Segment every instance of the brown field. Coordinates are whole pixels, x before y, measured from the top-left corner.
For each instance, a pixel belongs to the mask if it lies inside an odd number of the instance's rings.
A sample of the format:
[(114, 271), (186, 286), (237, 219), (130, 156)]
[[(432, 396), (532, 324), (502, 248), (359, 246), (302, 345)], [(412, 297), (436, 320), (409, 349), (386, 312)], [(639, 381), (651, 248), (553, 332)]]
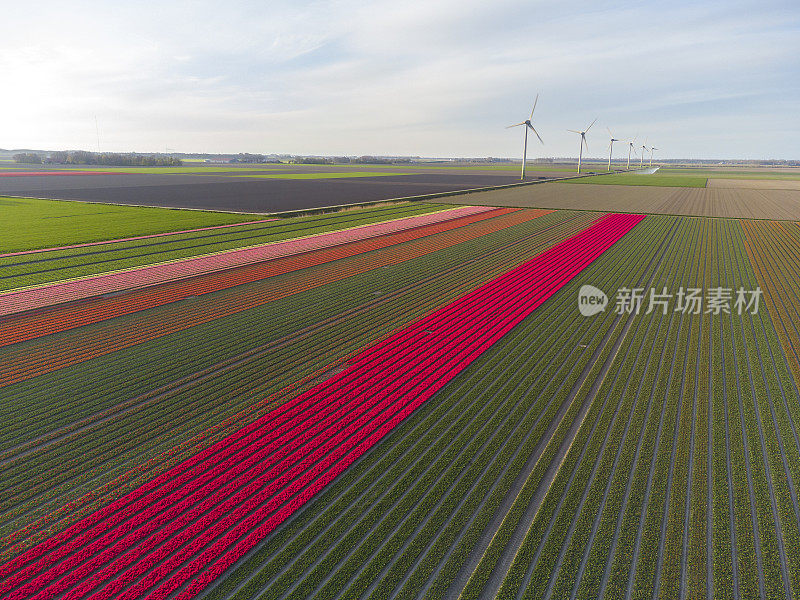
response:
[(675, 188), (650, 186), (574, 185), (559, 183), (545, 184), (467, 194), (437, 199), (438, 202), (460, 204), (605, 211), (738, 218), (782, 220), (800, 220), (800, 192), (794, 190), (774, 189), (696, 188)]
[(710, 188), (729, 189), (743, 189), (766, 190), (795, 190), (800, 191), (800, 180), (781, 180), (759, 179), (737, 179), (709, 178), (706, 186)]

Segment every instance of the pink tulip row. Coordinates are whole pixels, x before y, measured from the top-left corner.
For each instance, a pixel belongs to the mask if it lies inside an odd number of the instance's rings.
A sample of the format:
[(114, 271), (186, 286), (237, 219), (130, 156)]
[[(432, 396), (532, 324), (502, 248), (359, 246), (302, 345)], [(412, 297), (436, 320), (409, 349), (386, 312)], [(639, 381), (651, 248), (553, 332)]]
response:
[(321, 384), (238, 432), (0, 568), (0, 593), (16, 588), (10, 597), (50, 597), (68, 591), (67, 598), (80, 598), (106, 583), (95, 595), (106, 597), (122, 592), (121, 598), (164, 597), (200, 573), (178, 597), (192, 597), (379, 440), (411, 412), (640, 221), (642, 216), (610, 215), (579, 234), (363, 352), (347, 370)]
[(0, 254), (0, 258), (49, 252), (66, 250), (86, 247), (139, 240), (160, 237), (178, 235), (203, 231), (243, 226), (256, 224), (278, 220), (276, 218), (219, 225), (215, 226), (210, 226), (192, 229), (145, 235), (92, 242), (56, 247), (29, 250)]
[(207, 273), (297, 254), (388, 234), (494, 210), (494, 207), (472, 207), (468, 206), (433, 213), (402, 218), (391, 221), (366, 225), (253, 247), (233, 250), (161, 264), (142, 267), (74, 280), (56, 283), (50, 285), (0, 294), (0, 315), (30, 310), (108, 293), (154, 285)]

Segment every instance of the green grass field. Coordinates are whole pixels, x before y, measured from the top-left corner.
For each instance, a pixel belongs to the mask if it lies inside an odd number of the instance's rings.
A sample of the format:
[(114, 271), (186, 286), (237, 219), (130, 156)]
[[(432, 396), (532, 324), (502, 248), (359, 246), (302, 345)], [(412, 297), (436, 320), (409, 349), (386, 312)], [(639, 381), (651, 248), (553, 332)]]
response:
[(127, 206), (82, 202), (0, 197), (0, 222), (13, 225), (0, 228), (0, 253), (76, 244), (97, 241), (257, 220), (265, 217), (257, 215)]
[(627, 173), (600, 175), (586, 178), (566, 180), (566, 183), (577, 184), (595, 184), (618, 185), (649, 186), (668, 187), (685, 187), (702, 188), (706, 187), (707, 180), (705, 177), (682, 175), (662, 175), (660, 171), (652, 175), (643, 175)]

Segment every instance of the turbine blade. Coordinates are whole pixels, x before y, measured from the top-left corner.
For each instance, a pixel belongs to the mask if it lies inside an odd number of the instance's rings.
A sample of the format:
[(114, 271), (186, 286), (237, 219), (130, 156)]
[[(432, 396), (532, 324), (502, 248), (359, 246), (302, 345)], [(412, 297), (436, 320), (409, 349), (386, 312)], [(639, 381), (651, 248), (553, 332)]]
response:
[(574, 130), (568, 129), (567, 130), (567, 131), (572, 132), (577, 134), (581, 134), (582, 132)]
[(529, 125), (530, 129), (533, 130), (533, 131), (541, 143), (544, 144), (544, 143), (541, 137), (536, 130), (532, 125)]
[(615, 137), (614, 136), (609, 127), (606, 127), (607, 130), (611, 138)]
[(525, 122), (521, 122), (513, 125), (508, 126), (505, 128), (512, 128), (518, 126), (525, 125)]
[(537, 93), (534, 104), (532, 110), (530, 114), (529, 120), (532, 118), (538, 101), (539, 94)]
[(584, 131), (586, 132), (596, 123), (597, 119), (597, 117)]
[(587, 152), (589, 151), (588, 144), (588, 143), (584, 134), (581, 138), (582, 142), (582, 143), (585, 147)]

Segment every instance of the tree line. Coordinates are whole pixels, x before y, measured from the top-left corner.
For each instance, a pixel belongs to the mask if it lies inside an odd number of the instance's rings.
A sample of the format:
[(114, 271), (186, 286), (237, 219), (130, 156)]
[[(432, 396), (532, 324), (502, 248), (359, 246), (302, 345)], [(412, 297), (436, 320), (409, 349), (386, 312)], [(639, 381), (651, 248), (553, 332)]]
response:
[(84, 151), (56, 151), (43, 158), (40, 154), (32, 153), (20, 153), (13, 155), (13, 159), (16, 163), (31, 164), (52, 164), (85, 165), (132, 166), (180, 166), (184, 163), (178, 158), (168, 156), (142, 155), (111, 153), (96, 153)]
[(97, 153), (85, 151), (57, 151), (50, 154), (47, 162), (58, 164), (95, 165), (122, 166), (180, 166), (184, 163), (180, 159), (170, 156), (146, 155), (111, 153)]

